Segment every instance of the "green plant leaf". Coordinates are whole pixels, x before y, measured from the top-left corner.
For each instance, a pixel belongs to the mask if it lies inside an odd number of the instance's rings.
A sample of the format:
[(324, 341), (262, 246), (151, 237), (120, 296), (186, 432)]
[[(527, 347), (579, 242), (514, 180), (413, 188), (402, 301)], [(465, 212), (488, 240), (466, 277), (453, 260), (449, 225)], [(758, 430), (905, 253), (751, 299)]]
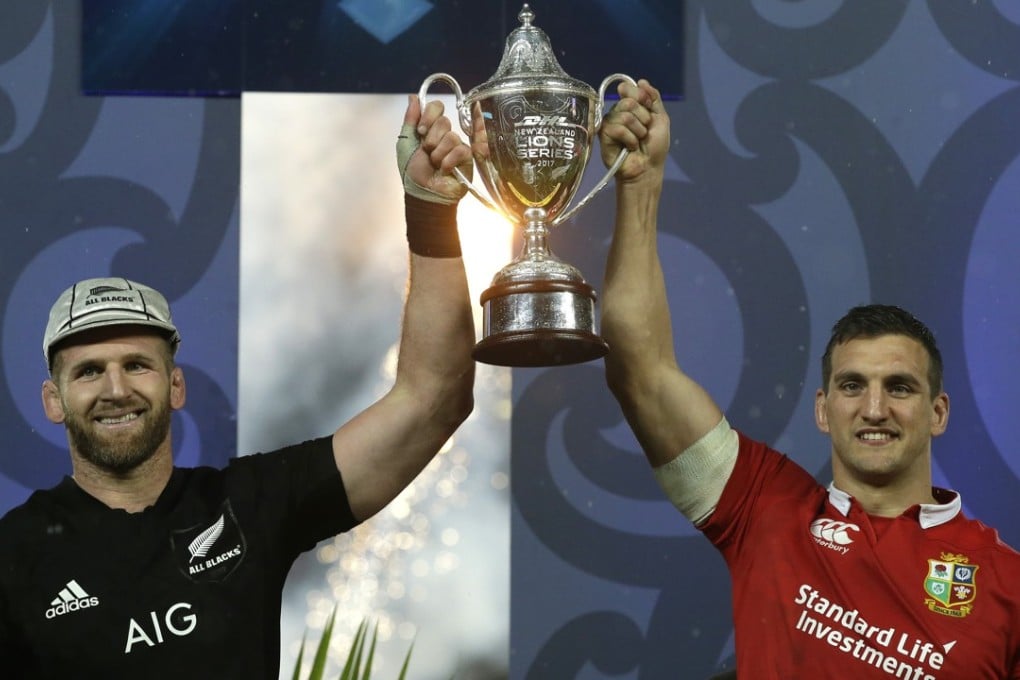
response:
[(324, 629), (317, 648), (308, 680), (322, 680), (325, 670), (328, 654), (328, 648), (335, 620), (336, 609), (335, 606), (330, 618)]
[[(376, 647), (378, 631), (378, 622), (373, 626), (371, 640), (368, 639), (368, 621), (364, 618), (359, 625), (344, 665), (338, 680), (370, 680)], [(335, 622), (336, 609), (335, 607), (319, 641), (311, 670), (307, 680), (323, 680), (328, 654), (328, 650)], [(398, 680), (405, 680), (414, 645), (413, 641), (403, 661)], [(291, 680), (299, 680), (305, 642), (303, 638), (296, 665)], [(368, 648), (366, 653), (366, 643)]]
[(299, 680), (300, 676), (300, 670), (302, 665), (304, 648), (306, 640), (307, 634), (303, 635), (301, 646), (300, 645), (299, 652), (292, 676), (292, 680)]
[(376, 644), (378, 629), (378, 620), (373, 628), (373, 633), (363, 675), (362, 675), (361, 680), (370, 680), (371, 671), (373, 662)]
[(405, 680), (410, 660), (414, 645), (413, 642), (409, 648), (404, 661), (399, 675), (397, 680)]
[(360, 673), (361, 653), (364, 643), (364, 638), (367, 624), (366, 620), (362, 620), (356, 632), (355, 638), (339, 680), (357, 680), (358, 674)]

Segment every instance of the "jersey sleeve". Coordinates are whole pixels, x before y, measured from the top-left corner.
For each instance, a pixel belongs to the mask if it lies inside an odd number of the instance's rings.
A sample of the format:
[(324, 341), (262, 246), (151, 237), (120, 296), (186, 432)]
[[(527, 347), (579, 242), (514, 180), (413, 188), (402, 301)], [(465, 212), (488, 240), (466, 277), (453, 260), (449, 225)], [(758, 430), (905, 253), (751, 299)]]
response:
[(725, 554), (736, 550), (743, 535), (762, 517), (767, 516), (769, 507), (779, 504), (801, 502), (806, 494), (817, 493), (822, 488), (812, 476), (786, 456), (738, 432), (739, 446), (736, 462), (714, 512), (699, 527), (710, 541)]
[(270, 526), (295, 552), (304, 552), (320, 541), (348, 530), (358, 523), (351, 510), (342, 480), (334, 459), (331, 436), (295, 444), (271, 453), (257, 453), (232, 460), (227, 473), (247, 480), (243, 483), (254, 487), (256, 504), (264, 526)]

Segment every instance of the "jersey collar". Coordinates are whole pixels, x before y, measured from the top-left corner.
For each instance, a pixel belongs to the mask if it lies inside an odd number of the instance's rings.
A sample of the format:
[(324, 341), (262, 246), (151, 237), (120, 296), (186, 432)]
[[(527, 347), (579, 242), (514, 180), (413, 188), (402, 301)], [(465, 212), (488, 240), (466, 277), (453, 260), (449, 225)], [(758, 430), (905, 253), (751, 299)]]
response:
[(65, 475), (59, 484), (51, 489), (66, 507), (78, 514), (90, 516), (106, 516), (119, 514), (137, 517), (168, 513), (178, 501), (186, 481), (187, 469), (174, 467), (170, 479), (154, 503), (138, 513), (129, 513), (124, 510), (112, 509), (80, 487), (71, 476)]
[[(936, 487), (932, 487), (933, 495), (938, 502), (930, 504), (920, 504), (918, 519), (920, 526), (925, 530), (948, 522), (960, 514), (962, 507), (961, 495), (954, 491)], [(837, 488), (834, 483), (830, 483), (828, 490), (829, 503), (844, 516), (848, 516), (850, 511), (852, 497), (847, 493)]]

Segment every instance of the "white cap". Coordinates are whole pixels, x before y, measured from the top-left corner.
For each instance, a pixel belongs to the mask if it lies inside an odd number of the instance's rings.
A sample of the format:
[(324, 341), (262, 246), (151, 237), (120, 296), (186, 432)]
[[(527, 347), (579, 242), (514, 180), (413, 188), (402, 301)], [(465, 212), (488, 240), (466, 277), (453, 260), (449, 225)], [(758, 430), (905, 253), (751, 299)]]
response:
[(164, 331), (175, 354), (180, 342), (180, 335), (172, 321), (169, 306), (164, 296), (151, 287), (122, 278), (93, 278), (78, 282), (63, 292), (51, 308), (43, 343), (44, 356), (49, 367), (52, 361), (51, 352), (54, 345), (75, 334), (103, 326), (122, 325), (135, 325), (150, 326)]

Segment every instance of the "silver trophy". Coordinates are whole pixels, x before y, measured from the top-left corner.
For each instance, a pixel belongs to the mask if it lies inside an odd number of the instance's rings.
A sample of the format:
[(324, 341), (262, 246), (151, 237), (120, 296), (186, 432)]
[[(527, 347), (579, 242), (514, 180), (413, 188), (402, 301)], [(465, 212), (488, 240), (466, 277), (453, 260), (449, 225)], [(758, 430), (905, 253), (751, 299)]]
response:
[(518, 256), (498, 272), (480, 298), (483, 309), (483, 336), (472, 354), (480, 362), (505, 366), (548, 366), (578, 363), (603, 357), (610, 348), (595, 330), (595, 291), (576, 268), (552, 255), (547, 243), (548, 229), (565, 221), (607, 185), (627, 156), (623, 149), (601, 181), (574, 208), (566, 209), (580, 185), (602, 119), (606, 89), (619, 79), (634, 83), (629, 76), (617, 73), (604, 79), (597, 94), (592, 87), (567, 75), (558, 63), (546, 33), (531, 24), (535, 15), (525, 3), (518, 17), (521, 25), (508, 36), (500, 65), (493, 77), (464, 95), (457, 81), (447, 73), (435, 73), (424, 80), (418, 95), (423, 103), (433, 81), (446, 81), (454, 91), (459, 122), (470, 142), (475, 164), (492, 200), (485, 198), (458, 169), (455, 174), (477, 199), (522, 228), (523, 246)]

